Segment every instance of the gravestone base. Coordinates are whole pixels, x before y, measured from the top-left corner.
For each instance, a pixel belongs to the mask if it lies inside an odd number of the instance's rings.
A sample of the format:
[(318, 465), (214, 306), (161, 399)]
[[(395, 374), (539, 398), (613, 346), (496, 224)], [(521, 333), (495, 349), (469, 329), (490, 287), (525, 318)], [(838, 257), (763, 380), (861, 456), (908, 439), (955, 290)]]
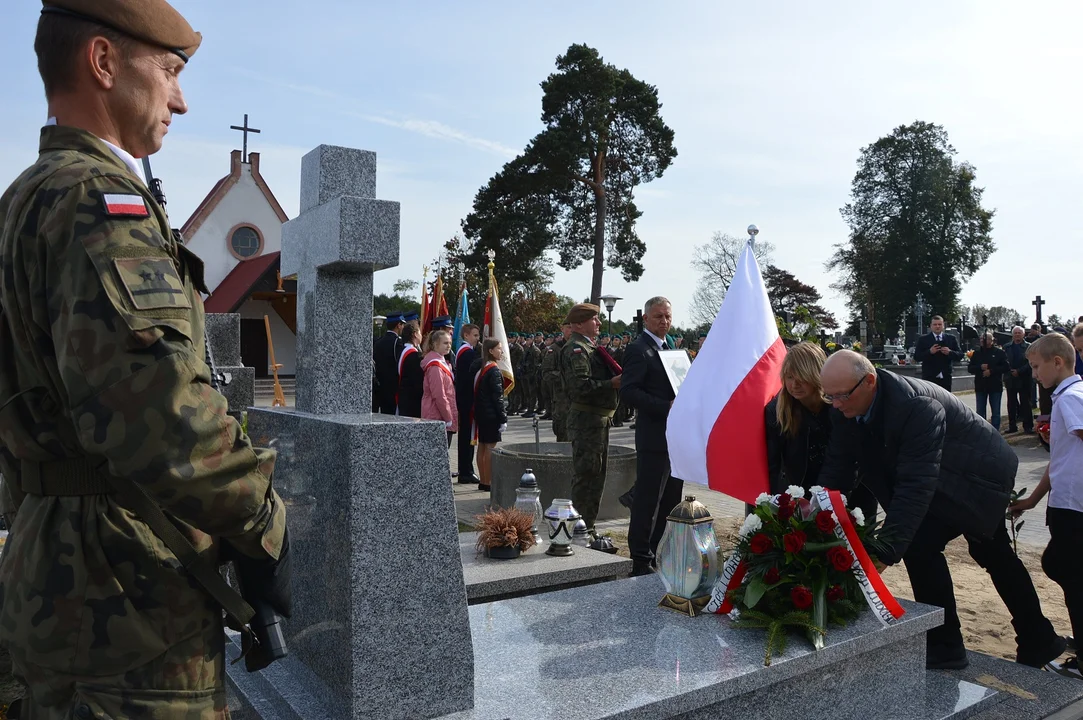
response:
[[(499, 507), (513, 507), (520, 479), (527, 468), (532, 469), (537, 479), (543, 508), (548, 508), (554, 498), (572, 498), (571, 491), (573, 473), (570, 443), (544, 442), (539, 444), (531, 443), (498, 444), (492, 453), (492, 503)], [(618, 498), (634, 486), (637, 469), (637, 456), (634, 448), (610, 444), (606, 480), (597, 519), (601, 521), (628, 518), (631, 511), (620, 504)]]
[[(285, 623), (290, 665), (275, 663), (265, 677), (276, 677), (280, 711), (287, 714), (289, 703), (282, 698), (298, 697), (319, 677), (318, 690), (309, 694), (334, 710), (330, 717), (428, 718), (471, 707), (474, 689), (474, 661), (443, 424), (381, 415), (311, 415), (287, 410), (254, 408), (249, 411), (249, 434), (256, 445), (279, 448), (273, 484), (287, 505), (293, 573), (293, 617)], [(260, 684), (239, 665), (229, 668), (235, 690)]]

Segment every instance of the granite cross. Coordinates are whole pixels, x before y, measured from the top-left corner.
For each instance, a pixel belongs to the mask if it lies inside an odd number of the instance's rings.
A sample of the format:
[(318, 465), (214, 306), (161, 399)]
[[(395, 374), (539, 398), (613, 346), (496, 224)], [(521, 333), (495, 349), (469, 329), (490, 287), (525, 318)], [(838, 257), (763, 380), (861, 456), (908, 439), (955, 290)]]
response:
[(243, 139), (242, 162), (247, 163), (248, 161), (247, 144), (247, 137), (249, 133), (259, 134), (261, 130), (248, 127), (248, 115), (245, 113), (243, 126), (231, 126), (231, 129), (237, 130), (243, 132)]
[(321, 144), (302, 158), (299, 216), (283, 225), (281, 270), (286, 275), (297, 273), (297, 371), (296, 410), (316, 414), (371, 413), (372, 349), (373, 271), (399, 265), (400, 203), (376, 200), (376, 153)]
[(635, 318), (634, 318), (637, 330), (637, 335), (643, 333), (643, 316), (642, 309), (637, 309)]
[(1047, 303), (1045, 302), (1040, 295), (1037, 295), (1035, 299), (1032, 303), (1036, 308), (1036, 322), (1041, 325), (1043, 321), (1042, 314), (1042, 306)]

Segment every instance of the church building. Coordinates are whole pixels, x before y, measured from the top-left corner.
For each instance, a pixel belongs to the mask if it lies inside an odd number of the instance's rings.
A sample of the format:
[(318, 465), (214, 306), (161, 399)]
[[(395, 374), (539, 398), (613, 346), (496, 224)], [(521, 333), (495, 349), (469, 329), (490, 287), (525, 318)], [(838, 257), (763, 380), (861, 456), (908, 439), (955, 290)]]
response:
[(243, 365), (255, 368), (255, 377), (261, 378), (270, 376), (270, 355), (264, 316), (269, 319), (274, 356), (281, 376), (294, 376), (296, 371), (296, 279), (280, 277), (282, 224), (289, 219), (259, 172), (259, 153), (247, 153), (247, 132), (258, 132), (247, 127), (247, 115), (245, 121), (245, 149), (231, 151), (229, 174), (219, 180), (182, 227), (185, 244), (205, 262), (205, 282), (211, 293), (204, 303), (207, 313), (239, 313), (241, 317), (241, 353)]

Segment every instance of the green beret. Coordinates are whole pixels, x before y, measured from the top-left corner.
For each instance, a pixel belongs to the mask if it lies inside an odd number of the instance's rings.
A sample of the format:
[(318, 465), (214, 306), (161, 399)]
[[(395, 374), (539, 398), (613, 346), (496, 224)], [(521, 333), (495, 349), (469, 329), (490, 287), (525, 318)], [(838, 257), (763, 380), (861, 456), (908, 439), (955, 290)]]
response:
[(98, 24), (143, 42), (169, 50), (187, 62), (200, 46), (202, 39), (201, 34), (195, 31), (180, 13), (164, 0), (43, 0), (42, 14), (55, 14), (69, 16)]

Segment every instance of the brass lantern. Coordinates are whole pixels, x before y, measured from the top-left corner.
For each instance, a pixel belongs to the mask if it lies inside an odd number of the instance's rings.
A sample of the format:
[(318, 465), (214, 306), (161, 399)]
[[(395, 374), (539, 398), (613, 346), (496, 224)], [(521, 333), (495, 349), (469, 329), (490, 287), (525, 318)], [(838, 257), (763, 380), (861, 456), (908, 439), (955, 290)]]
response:
[(705, 506), (690, 495), (673, 509), (667, 518), (667, 526), (659, 543), (656, 560), (658, 571), (667, 592), (659, 605), (692, 616), (698, 614), (709, 601), (713, 587), (718, 577), (719, 563), (718, 559), (719, 547), (713, 526), (713, 518)]

